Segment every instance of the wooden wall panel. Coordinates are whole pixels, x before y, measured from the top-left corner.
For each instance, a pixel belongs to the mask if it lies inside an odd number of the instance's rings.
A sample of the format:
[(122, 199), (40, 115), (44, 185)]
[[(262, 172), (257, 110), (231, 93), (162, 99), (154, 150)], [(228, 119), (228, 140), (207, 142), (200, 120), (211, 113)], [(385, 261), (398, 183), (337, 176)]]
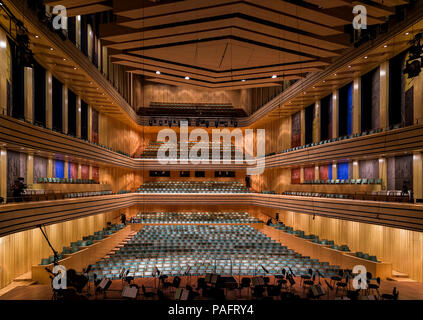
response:
[(141, 128), (135, 128), (120, 121), (111, 118), (100, 112), (99, 117), (99, 143), (113, 149), (114, 150), (123, 152), (127, 154), (132, 155), (136, 152), (140, 144), (142, 144), (142, 133)]
[[(5, 236), (0, 238), (0, 289), (11, 283), (13, 279), (31, 270), (31, 266), (40, 263), (42, 258), (48, 258), (52, 253), (40, 230), (37, 228)], [(119, 222), (119, 212), (110, 212), (55, 224), (47, 226), (46, 231), (52, 245), (58, 252), (62, 251), (63, 246), (69, 246), (71, 242), (79, 240), (84, 236), (90, 235), (106, 226), (108, 221), (115, 223)]]

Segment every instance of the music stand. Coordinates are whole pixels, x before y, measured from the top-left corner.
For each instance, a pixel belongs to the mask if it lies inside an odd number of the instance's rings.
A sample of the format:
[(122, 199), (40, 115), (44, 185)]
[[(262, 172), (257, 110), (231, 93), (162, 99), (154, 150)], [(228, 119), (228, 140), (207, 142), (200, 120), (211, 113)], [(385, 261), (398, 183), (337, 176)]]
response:
[(90, 284), (89, 273), (92, 269), (92, 265), (91, 264), (84, 270), (83, 271), (83, 272), (86, 276), (88, 280), (87, 287), (87, 296), (92, 296), (92, 294), (90, 292)]
[(191, 271), (191, 266), (188, 265), (187, 268), (184, 273), (184, 276), (187, 277), (186, 285), (190, 285), (191, 283), (191, 276), (190, 269)]

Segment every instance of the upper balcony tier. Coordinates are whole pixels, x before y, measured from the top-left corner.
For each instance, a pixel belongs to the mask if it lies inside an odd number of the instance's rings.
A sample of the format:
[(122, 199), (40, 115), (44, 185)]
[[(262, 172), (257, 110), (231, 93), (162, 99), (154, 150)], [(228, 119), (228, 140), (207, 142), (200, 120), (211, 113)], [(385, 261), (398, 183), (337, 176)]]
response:
[[(144, 159), (131, 157), (85, 140), (66, 135), (0, 114), (0, 144), (7, 148), (37, 152), (49, 153), (51, 156), (58, 155), (73, 157), (77, 159), (89, 160), (101, 163), (129, 168), (135, 170), (183, 170), (189, 168), (204, 170), (244, 170), (249, 166), (245, 163), (217, 164), (210, 163), (194, 165), (188, 161), (187, 163), (163, 164), (156, 158)], [(384, 131), (371, 134), (344, 139), (272, 155), (266, 157), (265, 166), (268, 168), (304, 166), (323, 163), (330, 163), (334, 161), (340, 161), (357, 160), (365, 158), (373, 158), (384, 157), (397, 154), (410, 153), (423, 150), (423, 123), (412, 126)]]

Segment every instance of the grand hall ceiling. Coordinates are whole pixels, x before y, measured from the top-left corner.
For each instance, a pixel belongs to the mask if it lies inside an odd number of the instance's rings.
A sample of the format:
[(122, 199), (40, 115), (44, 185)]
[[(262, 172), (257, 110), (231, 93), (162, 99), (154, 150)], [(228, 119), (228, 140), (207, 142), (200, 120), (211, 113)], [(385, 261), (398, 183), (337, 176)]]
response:
[(345, 26), (351, 26), (353, 18), (352, 7), (358, 4), (366, 4), (369, 25), (384, 23), (388, 17), (395, 13), (395, 6), (407, 4), (408, 1), (396, 0), (363, 1), (345, 0), (317, 0), (295, 1), (267, 0), (215, 0), (211, 1), (197, 0), (176, 1), (122, 0), (107, 1), (91, 0), (52, 0), (44, 3), (51, 5), (61, 4), (66, 6), (70, 15), (86, 14), (110, 10), (117, 16), (116, 22), (100, 26), (100, 37), (108, 49), (113, 63), (126, 66), (129, 72), (142, 75), (149, 81), (160, 83), (209, 89), (232, 89), (280, 85), (281, 81), (300, 79), (308, 73), (322, 70), (351, 46), (350, 35), (345, 32)]

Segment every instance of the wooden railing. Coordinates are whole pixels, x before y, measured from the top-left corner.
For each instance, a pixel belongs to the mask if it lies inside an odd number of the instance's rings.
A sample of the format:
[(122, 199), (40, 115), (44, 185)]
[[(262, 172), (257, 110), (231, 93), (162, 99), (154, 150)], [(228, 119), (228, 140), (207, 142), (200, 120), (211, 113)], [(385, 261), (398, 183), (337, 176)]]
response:
[(148, 194), (130, 193), (128, 194), (45, 201), (20, 203), (0, 205), (0, 237), (9, 234), (37, 227), (41, 224), (51, 224), (82, 217), (131, 207), (137, 205), (152, 205), (156, 207), (169, 205), (176, 206), (217, 206), (221, 208), (227, 205), (232, 209), (237, 206), (243, 207), (248, 206), (252, 208), (270, 208), (280, 211), (290, 211), (333, 218), (419, 231), (423, 231), (423, 205), (417, 205), (405, 203), (397, 203), (340, 199), (311, 198), (307, 197), (294, 197), (279, 195), (248, 194)]

